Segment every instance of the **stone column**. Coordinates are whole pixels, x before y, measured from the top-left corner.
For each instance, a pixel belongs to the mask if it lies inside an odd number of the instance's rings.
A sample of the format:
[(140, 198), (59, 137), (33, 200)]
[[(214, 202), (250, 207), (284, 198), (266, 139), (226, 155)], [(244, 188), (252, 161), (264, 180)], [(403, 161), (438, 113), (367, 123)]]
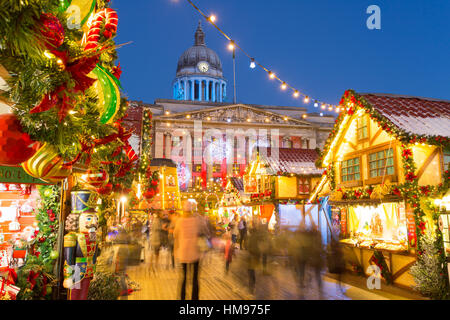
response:
[(187, 80), (184, 80), (184, 100), (187, 100)]
[(209, 92), (209, 85), (210, 81), (205, 80), (205, 99), (206, 101), (210, 101)]
[[(192, 133), (188, 131), (184, 137), (183, 141), (185, 142), (184, 150), (186, 150), (186, 154), (183, 155), (185, 159), (186, 168), (189, 172), (191, 175), (190, 179), (192, 179), (193, 162), (192, 159)], [(192, 187), (192, 183), (188, 180), (186, 184), (188, 188)]]
[(191, 98), (190, 100), (194, 101), (195, 97), (195, 82), (194, 80), (190, 80), (191, 88), (190, 86)]
[(211, 93), (212, 95), (211, 100), (212, 102), (216, 102), (215, 90), (215, 86), (216, 82), (214, 80), (212, 83), (212, 88)]
[(170, 159), (171, 157), (171, 151), (172, 147), (171, 134), (169, 133), (165, 133), (165, 157), (166, 159)]
[(155, 135), (155, 139), (154, 143), (155, 147), (155, 152), (154, 154), (155, 158), (163, 158), (164, 150), (164, 144), (163, 146), (164, 140), (164, 134), (161, 132), (156, 132)]

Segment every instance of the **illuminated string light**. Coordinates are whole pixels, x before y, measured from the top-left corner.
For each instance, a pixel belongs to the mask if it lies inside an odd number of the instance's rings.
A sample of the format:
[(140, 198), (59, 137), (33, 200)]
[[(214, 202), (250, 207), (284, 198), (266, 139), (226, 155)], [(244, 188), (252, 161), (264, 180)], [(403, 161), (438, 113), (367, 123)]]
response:
[[(256, 68), (255, 58), (249, 55), (245, 50), (232, 40), (232, 38), (228, 35), (220, 28), (214, 23), (216, 19), (215, 15), (207, 15), (194, 4), (191, 0), (187, 0), (190, 5), (197, 11), (210, 23), (229, 41), (228, 48), (230, 50), (234, 50), (237, 48), (243, 53), (250, 59), (250, 68)], [(259, 63), (258, 62), (258, 66), (262, 68), (264, 71), (268, 72), (271, 79), (276, 78), (281, 81), (283, 81), (280, 78), (276, 77), (274, 73)], [(317, 107), (319, 103), (315, 100), (314, 106)], [(291, 88), (296, 92), (296, 88), (289, 86)], [(299, 93), (299, 95), (306, 96), (304, 93)], [(307, 100), (305, 103), (309, 103), (309, 96)]]
[(304, 103), (309, 103), (309, 97), (307, 96), (305, 96), (304, 101)]
[(323, 105), (322, 103), (321, 108), (323, 111), (326, 107), (326, 105), (324, 104)]
[(297, 98), (298, 98), (300, 94), (298, 90), (295, 90), (293, 94), (294, 97)]
[(282, 91), (283, 90), (286, 90), (287, 86), (287, 85), (284, 81), (281, 86)]
[(316, 107), (316, 109), (319, 105), (319, 104), (316, 100), (314, 103), (314, 107)]

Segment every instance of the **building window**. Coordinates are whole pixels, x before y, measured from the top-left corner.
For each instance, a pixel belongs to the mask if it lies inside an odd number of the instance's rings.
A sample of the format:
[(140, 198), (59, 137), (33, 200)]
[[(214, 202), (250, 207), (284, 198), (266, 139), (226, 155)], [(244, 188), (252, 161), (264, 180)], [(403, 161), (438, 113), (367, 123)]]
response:
[(393, 175), (395, 171), (394, 166), (393, 150), (392, 148), (369, 154), (369, 160), (370, 176), (371, 178), (384, 176), (385, 175)]
[(200, 164), (195, 164), (193, 167), (193, 172), (194, 172), (198, 173), (202, 171), (202, 165)]
[(220, 164), (214, 164), (212, 169), (213, 173), (220, 173), (222, 168), (222, 165)]
[(368, 118), (365, 116), (363, 116), (359, 118), (357, 122), (357, 134), (358, 140), (362, 140), (368, 138)]
[(342, 162), (341, 167), (341, 178), (342, 182), (353, 181), (357, 181), (361, 179), (360, 170), (360, 162), (359, 158), (355, 158), (347, 160), (346, 160)]
[(240, 174), (240, 164), (235, 164), (237, 163), (233, 164), (233, 174), (238, 175), (236, 174)]
[(310, 186), (309, 179), (307, 178), (303, 178), (299, 177), (298, 180), (298, 193), (301, 194), (309, 194), (310, 192)]
[(283, 148), (292, 148), (292, 141), (290, 139), (287, 139), (283, 140)]
[(449, 169), (450, 159), (450, 148), (448, 148), (443, 150), (443, 159), (444, 167), (444, 171)]

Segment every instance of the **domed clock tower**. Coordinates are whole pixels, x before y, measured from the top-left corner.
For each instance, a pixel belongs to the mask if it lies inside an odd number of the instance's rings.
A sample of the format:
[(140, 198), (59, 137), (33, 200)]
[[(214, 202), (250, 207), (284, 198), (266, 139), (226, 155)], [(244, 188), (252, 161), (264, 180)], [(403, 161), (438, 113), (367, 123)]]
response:
[(222, 73), (222, 64), (217, 54), (205, 45), (205, 36), (200, 21), (198, 27), (195, 33), (195, 40), (194, 45), (185, 51), (179, 59), (177, 68), (176, 77), (173, 83), (173, 98), (177, 100), (216, 102), (224, 102), (226, 98), (226, 88), (227, 82)]

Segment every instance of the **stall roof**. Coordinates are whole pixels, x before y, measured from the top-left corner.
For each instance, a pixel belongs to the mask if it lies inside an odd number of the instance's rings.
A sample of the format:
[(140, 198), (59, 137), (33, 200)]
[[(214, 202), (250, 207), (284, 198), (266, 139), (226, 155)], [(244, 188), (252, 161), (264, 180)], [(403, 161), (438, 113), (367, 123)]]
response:
[(364, 93), (360, 95), (385, 117), (400, 129), (413, 134), (435, 136), (450, 137), (450, 101), (427, 98), (384, 94)]
[(244, 191), (243, 180), (242, 178), (238, 177), (231, 177), (230, 180), (233, 186), (239, 191)]
[(268, 167), (273, 174), (277, 174), (278, 172), (298, 174), (299, 175), (321, 175), (324, 169), (318, 169), (315, 164), (318, 157), (316, 150), (310, 149), (279, 148), (278, 149), (278, 153), (271, 148), (261, 148), (259, 154), (261, 163), (268, 165)]

